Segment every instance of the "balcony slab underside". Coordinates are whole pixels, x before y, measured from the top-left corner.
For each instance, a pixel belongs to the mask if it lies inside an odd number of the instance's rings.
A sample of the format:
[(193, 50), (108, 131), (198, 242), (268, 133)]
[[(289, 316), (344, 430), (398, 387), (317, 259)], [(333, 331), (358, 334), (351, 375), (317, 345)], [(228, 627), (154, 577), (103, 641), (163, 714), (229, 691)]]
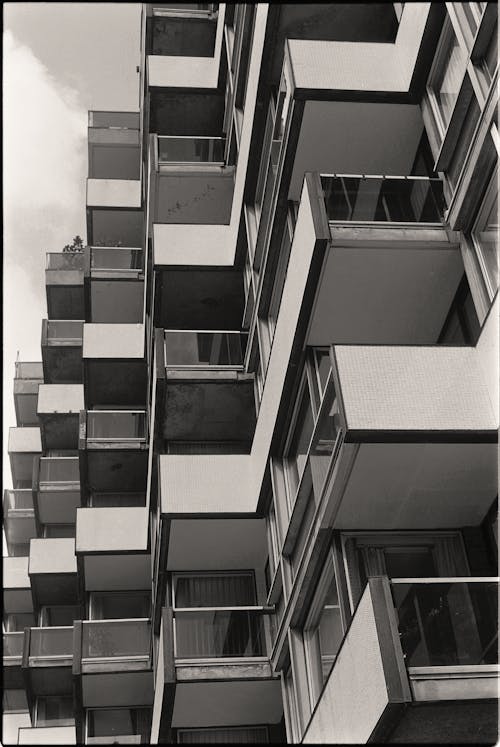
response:
[(44, 489), (38, 490), (37, 499), (37, 512), (38, 518), (41, 524), (74, 524), (76, 519), (76, 512), (81, 504), (81, 494), (79, 489)]
[(449, 242), (444, 228), (437, 227), (431, 230), (424, 227), (360, 226), (330, 224), (332, 240), (325, 257), (322, 276), (317, 292), (307, 339), (309, 345), (323, 345), (329, 342), (343, 343), (406, 344), (431, 344), (437, 341), (463, 273), (463, 266), (459, 245)]
[(146, 483), (147, 475), (148, 454), (147, 450), (135, 448), (117, 448), (112, 445), (107, 448), (94, 444), (92, 449), (89, 444), (86, 451), (86, 481), (89, 489), (95, 491), (142, 491)]
[(114, 359), (108, 360), (85, 359), (85, 373), (87, 405), (90, 409), (95, 405), (131, 406), (138, 407), (145, 405), (145, 400), (147, 389), (147, 373), (145, 361), (131, 358), (126, 360)]
[(82, 702), (84, 708), (107, 707), (118, 707), (125, 706), (130, 707), (152, 706), (154, 695), (154, 683), (152, 670), (150, 668), (146, 671), (132, 671), (89, 673), (81, 675), (82, 689)]
[(485, 701), (457, 700), (448, 703), (438, 702), (413, 704), (405, 710), (399, 722), (389, 736), (387, 743), (404, 744), (415, 742), (434, 744), (443, 743), (494, 744), (498, 737), (498, 700)]
[(80, 554), (85, 588), (88, 591), (148, 590), (151, 588), (151, 557), (147, 552), (132, 552), (124, 553), (111, 552), (102, 554)]
[(82, 344), (77, 345), (42, 345), (42, 353), (44, 376), (45, 383), (50, 384), (75, 384), (82, 381)]
[(53, 695), (68, 696), (72, 694), (73, 683), (72, 670), (72, 656), (62, 657), (57, 663), (53, 660), (45, 662), (30, 663), (28, 669), (28, 680), (30, 689), (33, 696), (49, 696)]
[(42, 438), (45, 449), (65, 449), (74, 450), (78, 448), (78, 434), (79, 412), (71, 413), (64, 412), (40, 413), (39, 411), (38, 415), (41, 421), (42, 433)]
[[(336, 529), (408, 529), (453, 528), (457, 526), (475, 526), (481, 523), (497, 494), (497, 446), (493, 443), (471, 443), (344, 443), (338, 463), (338, 478), (334, 483), (330, 497), (330, 516)], [(348, 479), (340, 477), (348, 469)]]

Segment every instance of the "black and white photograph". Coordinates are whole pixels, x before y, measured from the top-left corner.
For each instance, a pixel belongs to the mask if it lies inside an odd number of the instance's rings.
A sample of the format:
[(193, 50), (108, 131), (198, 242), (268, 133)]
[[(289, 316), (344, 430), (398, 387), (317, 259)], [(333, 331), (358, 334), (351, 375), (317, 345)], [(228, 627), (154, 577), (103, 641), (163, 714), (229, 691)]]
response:
[(0, 745), (213, 744), (499, 744), (498, 581), (499, 274), (498, 265), (498, 6), (496, 2), (171, 3), (3, 2), (3, 700)]

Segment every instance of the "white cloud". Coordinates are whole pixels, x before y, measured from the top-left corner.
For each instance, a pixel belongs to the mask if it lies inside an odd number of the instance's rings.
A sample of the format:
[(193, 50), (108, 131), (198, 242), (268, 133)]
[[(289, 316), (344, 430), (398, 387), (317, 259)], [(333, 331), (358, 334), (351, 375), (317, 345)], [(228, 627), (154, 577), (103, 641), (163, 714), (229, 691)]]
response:
[[(79, 101), (77, 92), (59, 83), (36, 57), (29, 48), (19, 43), (10, 31), (4, 33), (3, 86), (4, 265), (3, 269), (4, 291), (4, 443), (6, 451), (8, 426), (15, 425), (12, 390), (16, 350), (20, 351), (20, 360), (41, 360), (40, 342), (41, 322), (46, 313), (44, 277), (45, 251), (59, 251), (77, 233), (85, 237), (85, 198), (87, 113)], [(4, 477), (10, 475), (10, 469), (6, 471), (4, 454)]]

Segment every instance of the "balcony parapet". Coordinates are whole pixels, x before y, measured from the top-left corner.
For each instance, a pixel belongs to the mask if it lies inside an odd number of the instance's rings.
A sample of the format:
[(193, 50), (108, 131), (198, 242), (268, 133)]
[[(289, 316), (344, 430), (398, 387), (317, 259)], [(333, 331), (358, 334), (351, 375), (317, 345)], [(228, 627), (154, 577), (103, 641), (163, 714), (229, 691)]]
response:
[(147, 417), (146, 411), (127, 410), (80, 410), (80, 416), (79, 439), (80, 449), (97, 450), (146, 449), (148, 436)]
[(141, 670), (149, 670), (151, 666), (151, 624), (149, 619), (125, 619), (117, 620), (82, 621), (81, 628), (81, 674), (111, 672), (129, 672)]

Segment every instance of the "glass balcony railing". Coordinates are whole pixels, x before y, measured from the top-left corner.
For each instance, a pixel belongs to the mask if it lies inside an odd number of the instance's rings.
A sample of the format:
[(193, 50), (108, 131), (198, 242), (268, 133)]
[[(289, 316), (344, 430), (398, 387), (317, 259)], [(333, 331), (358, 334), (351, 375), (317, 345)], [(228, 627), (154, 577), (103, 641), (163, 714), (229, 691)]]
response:
[(33, 495), (31, 489), (8, 489), (4, 491), (4, 502), (3, 506), (4, 510), (4, 519), (5, 519), (17, 516), (33, 516)]
[(47, 344), (52, 346), (63, 345), (81, 346), (83, 339), (83, 321), (61, 320), (51, 320), (47, 322)]
[(143, 743), (143, 738), (141, 734), (112, 734), (114, 735), (100, 736), (87, 736), (86, 741), (86, 745), (95, 745), (124, 744), (136, 744), (147, 743), (145, 738)]
[(51, 252), (46, 254), (46, 270), (60, 270), (71, 271), (75, 270), (79, 271), (84, 269), (84, 256), (83, 252), (64, 252), (53, 253)]
[(84, 621), (82, 627), (82, 659), (107, 659), (111, 658), (142, 659), (149, 659), (151, 644), (151, 624), (149, 619), (131, 619), (127, 620), (114, 620)]
[(328, 221), (351, 222), (386, 222), (442, 224), (445, 207), (443, 185), (440, 179), (417, 176), (372, 176), (350, 175), (320, 175)]
[(87, 411), (87, 439), (94, 441), (144, 441), (147, 435), (146, 418), (146, 411)]
[(244, 358), (248, 334), (237, 332), (232, 332), (165, 330), (165, 360), (167, 366), (183, 368), (228, 368), (243, 367)]
[(94, 246), (90, 248), (90, 261), (91, 271), (94, 275), (100, 271), (109, 271), (115, 273), (129, 273), (132, 271), (137, 272), (143, 270), (143, 253), (142, 249), (135, 248), (115, 247), (98, 247)]
[(65, 485), (75, 486), (79, 486), (80, 482), (80, 474), (79, 461), (78, 457), (40, 457), (39, 485), (42, 490), (48, 484), (60, 483)]
[(72, 658), (73, 654), (73, 626), (59, 627), (32, 628), (30, 637), (29, 656), (37, 659), (42, 658)]
[(205, 608), (175, 610), (175, 657), (185, 659), (262, 657), (266, 655), (262, 613), (262, 608)]
[(226, 144), (225, 138), (217, 137), (168, 136), (158, 136), (157, 140), (158, 144), (158, 164), (213, 164), (222, 165), (224, 161), (225, 144)]
[(427, 667), (498, 664), (498, 579), (451, 578), (433, 578), (429, 579), (393, 579), (391, 583), (393, 598), (399, 623), (399, 634), (407, 667)]
[(43, 366), (42, 362), (22, 362), (16, 361), (15, 366), (15, 380), (26, 380), (43, 381), (44, 377), (43, 372)]
[(24, 632), (7, 632), (3, 634), (3, 658), (11, 660), (16, 659), (21, 659), (23, 653), (24, 639)]

